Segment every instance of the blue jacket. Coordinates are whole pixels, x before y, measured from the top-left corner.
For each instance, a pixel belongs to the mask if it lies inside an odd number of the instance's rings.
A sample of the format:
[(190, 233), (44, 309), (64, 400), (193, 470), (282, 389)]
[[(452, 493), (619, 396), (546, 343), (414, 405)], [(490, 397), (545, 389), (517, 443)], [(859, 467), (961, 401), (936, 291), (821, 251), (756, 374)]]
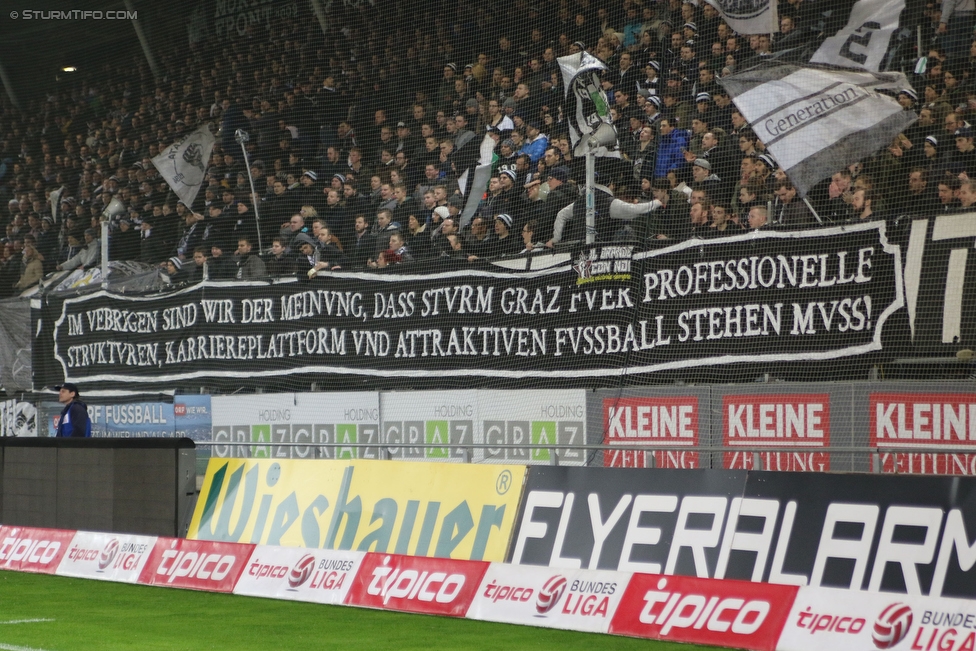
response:
[(678, 169), (686, 164), (683, 154), (683, 149), (687, 149), (689, 141), (689, 133), (685, 130), (676, 128), (669, 134), (660, 138), (658, 145), (657, 157), (654, 174), (655, 178), (665, 178), (669, 172)]
[(536, 162), (542, 158), (548, 146), (548, 138), (543, 134), (533, 141), (524, 143), (518, 153), (521, 154), (523, 153), (528, 155), (533, 166), (534, 166)]
[(78, 400), (74, 400), (64, 407), (58, 422), (56, 437), (91, 437), (91, 422), (87, 412), (87, 406)]

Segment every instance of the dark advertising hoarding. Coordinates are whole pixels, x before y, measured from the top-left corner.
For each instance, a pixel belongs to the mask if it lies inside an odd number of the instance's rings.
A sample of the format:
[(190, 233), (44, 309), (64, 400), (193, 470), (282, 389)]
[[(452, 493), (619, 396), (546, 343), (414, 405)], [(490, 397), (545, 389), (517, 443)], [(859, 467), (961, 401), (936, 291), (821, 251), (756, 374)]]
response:
[(512, 563), (632, 571), (779, 583), (971, 598), (976, 596), (976, 480), (958, 477), (901, 477), (877, 475), (696, 470), (532, 467), (529, 474), (509, 558)]

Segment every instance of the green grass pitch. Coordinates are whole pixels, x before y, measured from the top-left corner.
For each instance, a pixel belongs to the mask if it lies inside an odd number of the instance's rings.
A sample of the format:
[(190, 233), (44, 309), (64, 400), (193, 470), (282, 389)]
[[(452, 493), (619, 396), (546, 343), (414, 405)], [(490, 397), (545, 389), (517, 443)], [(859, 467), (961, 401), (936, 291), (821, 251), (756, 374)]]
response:
[(530, 651), (599, 650), (694, 651), (704, 647), (449, 618), (376, 611), (366, 609), (264, 599), (11, 572), (0, 572), (0, 651), (226, 650), (230, 651), (316, 649), (369, 650), (487, 650)]

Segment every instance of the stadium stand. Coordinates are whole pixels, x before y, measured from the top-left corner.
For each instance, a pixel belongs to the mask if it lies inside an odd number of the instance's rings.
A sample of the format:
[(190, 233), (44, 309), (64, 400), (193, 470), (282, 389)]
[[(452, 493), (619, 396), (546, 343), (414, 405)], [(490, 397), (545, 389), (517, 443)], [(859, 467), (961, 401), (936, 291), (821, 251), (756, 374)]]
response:
[[(801, 198), (717, 80), (777, 54), (801, 51), (836, 30), (823, 2), (779, 2), (780, 34), (740, 38), (712, 6), (679, 2), (517, 2), (512, 5), (403, 2), (333, 3), (328, 24), (288, 16), (249, 26), (238, 39), (179, 42), (156, 54), (160, 77), (107, 56), (103, 67), (81, 72), (17, 107), (6, 97), (0, 105), (0, 221), (5, 231), (0, 258), (0, 297), (34, 286), (44, 272), (99, 265), (98, 217), (114, 197), (125, 204), (110, 226), (109, 257), (160, 265), (178, 257), (180, 283), (209, 278), (252, 278), (320, 268), (370, 269), (394, 263), (420, 269), (432, 258), (458, 265), (496, 255), (517, 255), (582, 237), (581, 213), (559, 212), (579, 199), (584, 180), (583, 158), (571, 155), (570, 112), (556, 58), (584, 49), (607, 65), (601, 77), (619, 140), (620, 159), (601, 159), (597, 179), (615, 198), (646, 207), (658, 198), (665, 209), (643, 212), (626, 227), (600, 236), (652, 248), (690, 237), (724, 237), (753, 228), (750, 210), (767, 207), (765, 227), (791, 229), (863, 220), (887, 220), (894, 232), (905, 232), (910, 218), (967, 209), (976, 197), (968, 174), (976, 172), (976, 151), (967, 117), (976, 103), (976, 42), (968, 49), (946, 41), (937, 6), (930, 3), (909, 25), (927, 50), (887, 61), (891, 70), (924, 54), (927, 65), (897, 97), (907, 111), (919, 111), (919, 120), (876, 154), (834, 174)], [(192, 206), (182, 206), (150, 161), (170, 144), (209, 122), (217, 136), (202, 190)], [(457, 219), (468, 202), (458, 180), (475, 164), (486, 131), (497, 142), (489, 187), (473, 214)], [(240, 146), (234, 138), (238, 128), (250, 134), (246, 146), (256, 189), (252, 194)], [(536, 242), (524, 247), (520, 235), (531, 222)], [(306, 256), (295, 245), (306, 232), (312, 249)]]

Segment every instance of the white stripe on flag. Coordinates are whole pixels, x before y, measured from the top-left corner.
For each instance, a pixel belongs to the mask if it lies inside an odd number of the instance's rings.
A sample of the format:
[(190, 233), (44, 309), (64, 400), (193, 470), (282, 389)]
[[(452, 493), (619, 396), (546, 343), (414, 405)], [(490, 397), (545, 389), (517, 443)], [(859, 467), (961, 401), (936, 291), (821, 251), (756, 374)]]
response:
[(878, 71), (889, 44), (891, 36), (898, 27), (900, 15), (905, 7), (905, 0), (859, 0), (852, 9), (847, 25), (833, 36), (826, 39), (812, 57), (811, 62)]

